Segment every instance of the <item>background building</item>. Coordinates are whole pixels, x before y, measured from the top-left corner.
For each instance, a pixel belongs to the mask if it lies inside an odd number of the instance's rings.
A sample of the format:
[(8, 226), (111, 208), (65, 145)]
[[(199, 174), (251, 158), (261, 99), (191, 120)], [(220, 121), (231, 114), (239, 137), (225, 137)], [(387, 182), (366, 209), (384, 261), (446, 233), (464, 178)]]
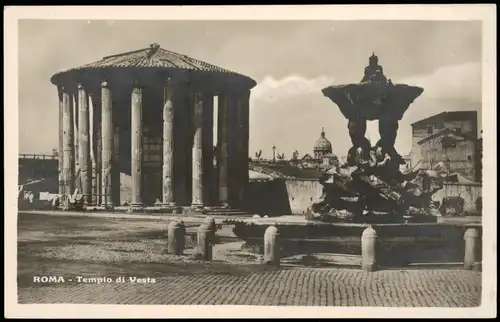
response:
[(455, 111), (453, 112), (444, 112), (419, 121), (412, 124), (412, 141), (411, 162), (410, 166), (415, 169), (435, 169), (437, 166), (451, 173), (457, 173), (472, 181), (477, 181), (480, 176), (481, 159), (478, 155), (478, 147), (480, 144), (478, 137), (477, 111)]
[(332, 145), (331, 143), (326, 137), (324, 129), (322, 129), (320, 136), (320, 137), (316, 142), (313, 148), (314, 156), (315, 160), (321, 160), (324, 156), (332, 153)]

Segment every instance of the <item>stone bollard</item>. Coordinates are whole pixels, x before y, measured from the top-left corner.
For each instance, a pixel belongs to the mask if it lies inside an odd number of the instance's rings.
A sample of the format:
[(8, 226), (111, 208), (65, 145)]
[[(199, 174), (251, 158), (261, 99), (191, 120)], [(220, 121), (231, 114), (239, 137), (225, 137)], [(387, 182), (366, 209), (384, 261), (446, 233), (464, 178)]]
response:
[(362, 264), (362, 268), (364, 271), (371, 272), (375, 271), (377, 268), (376, 247), (377, 243), (377, 233), (372, 227), (368, 227), (363, 231), (361, 239)]
[(177, 222), (173, 221), (168, 226), (168, 238), (167, 253), (177, 255), (182, 255), (185, 247), (185, 227), (183, 222)]
[(269, 226), (266, 230), (264, 236), (264, 262), (267, 264), (278, 266), (280, 265), (280, 246), (279, 233), (277, 227), (273, 226)]
[(464, 268), (468, 270), (472, 270), (473, 268), (477, 268), (475, 264), (477, 260), (476, 256), (477, 254), (477, 244), (479, 240), (479, 233), (478, 229), (474, 228), (470, 228), (466, 230), (464, 235), (465, 247), (464, 264)]
[(215, 224), (215, 219), (212, 217), (209, 216), (205, 218), (204, 223), (205, 224), (207, 225), (210, 231), (209, 237), (212, 244), (212, 245), (215, 244), (215, 236), (217, 229), (216, 222)]
[(200, 257), (200, 259), (210, 261), (208, 260), (212, 260), (212, 248), (213, 246), (211, 238), (212, 231), (208, 224), (204, 223), (199, 227), (197, 234), (197, 252)]

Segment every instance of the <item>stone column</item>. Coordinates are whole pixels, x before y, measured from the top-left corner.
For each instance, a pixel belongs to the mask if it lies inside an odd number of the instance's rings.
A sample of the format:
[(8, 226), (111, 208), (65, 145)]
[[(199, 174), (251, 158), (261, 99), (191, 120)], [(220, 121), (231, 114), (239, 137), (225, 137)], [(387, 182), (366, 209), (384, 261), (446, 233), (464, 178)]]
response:
[(130, 210), (133, 211), (138, 211), (143, 208), (142, 197), (142, 158), (143, 154), (142, 147), (142, 134), (143, 130), (142, 117), (142, 88), (139, 87), (138, 84), (134, 84), (131, 96), (131, 188), (132, 192)]
[(78, 95), (78, 91), (71, 87), (70, 98), (70, 105), (73, 112), (73, 119), (72, 124), (74, 136), (73, 134), (73, 150), (74, 148), (73, 155), (73, 163), (74, 188), (78, 188), (81, 194), (82, 189), (81, 180), (79, 160), (79, 143), (78, 145), (79, 137), (79, 109), (78, 102), (79, 104)]
[(240, 165), (239, 158), (239, 144), (241, 135), (239, 127), (238, 114), (238, 101), (239, 97), (237, 92), (231, 91), (233, 92), (228, 93), (227, 106), (227, 125), (226, 129), (228, 138), (227, 139), (228, 148), (227, 149), (228, 187), (228, 202), (231, 207), (238, 207), (240, 182), (240, 173), (239, 169)]
[(99, 187), (101, 182), (100, 179), (100, 171), (99, 152), (100, 120), (100, 95), (96, 97), (95, 92), (89, 97), (89, 107), (92, 106), (91, 113), (91, 137), (90, 144), (91, 148), (90, 152), (91, 156), (92, 172), (92, 205), (96, 206), (100, 204), (100, 191)]
[(242, 143), (241, 160), (241, 169), (242, 173), (241, 176), (242, 192), (241, 199), (243, 199), (246, 190), (248, 186), (249, 179), (248, 174), (249, 169), (248, 164), (250, 156), (249, 150), (250, 132), (250, 90), (244, 90), (241, 99), (241, 139)]
[(168, 82), (164, 88), (163, 120), (163, 157), (162, 172), (163, 176), (162, 183), (162, 202), (165, 207), (175, 207), (173, 187), (174, 159), (174, 102), (175, 88), (173, 82)]
[(175, 116), (174, 121), (174, 144), (175, 148), (174, 161), (174, 172), (173, 176), (175, 189), (174, 190), (174, 198), (176, 206), (187, 206), (189, 197), (188, 190), (188, 168), (191, 164), (191, 158), (187, 158), (188, 152), (191, 147), (188, 134), (191, 130), (188, 120), (191, 116), (189, 106), (186, 97), (188, 92), (184, 83), (182, 82), (176, 85), (176, 94), (174, 98), (174, 110), (173, 112)]
[(219, 181), (218, 179), (219, 201), (224, 208), (229, 206), (228, 176), (228, 142), (229, 138), (228, 123), (228, 98), (227, 94), (220, 94), (218, 98), (218, 149), (217, 147), (218, 157), (217, 164), (218, 162)]
[(64, 135), (63, 133), (64, 129), (63, 120), (64, 108), (63, 99), (63, 95), (61, 86), (58, 86), (58, 99), (59, 105), (58, 103), (59, 113), (59, 124), (58, 157), (58, 195), (64, 195), (64, 188), (65, 190), (64, 179), (63, 165), (64, 163), (63, 158), (64, 150), (63, 139)]
[(200, 208), (204, 206), (203, 183), (203, 133), (202, 129), (203, 127), (203, 95), (199, 92), (195, 91), (194, 94), (194, 111), (193, 115), (194, 135), (192, 153), (192, 207)]
[(78, 105), (79, 113), (78, 128), (79, 132), (78, 147), (78, 152), (82, 193), (84, 196), (84, 201), (86, 205), (91, 204), (92, 198), (91, 194), (92, 190), (91, 179), (90, 150), (89, 129), (89, 115), (88, 96), (82, 84), (78, 84)]
[(63, 170), (64, 192), (67, 196), (68, 195), (72, 194), (74, 189), (74, 136), (73, 129), (74, 131), (73, 120), (73, 113), (72, 104), (70, 104), (71, 95), (65, 87), (61, 87), (62, 94), (63, 116)]
[(96, 183), (97, 201), (97, 205), (101, 205), (102, 201), (102, 183), (101, 185), (102, 179), (102, 141), (101, 137), (102, 135), (101, 130), (102, 132), (101, 119), (100, 102), (101, 98), (99, 94), (96, 98), (99, 102), (97, 112), (98, 113), (96, 125), (97, 129), (95, 135), (95, 147), (96, 169)]
[(113, 209), (113, 187), (112, 183), (113, 161), (114, 139), (113, 114), (111, 92), (107, 82), (103, 81), (101, 84), (101, 128), (102, 156), (102, 183), (101, 181), (102, 189), (102, 206), (106, 209)]
[(235, 186), (237, 190), (235, 196), (238, 202), (242, 203), (244, 190), (248, 182), (248, 160), (249, 156), (248, 151), (248, 141), (249, 103), (249, 91), (243, 90), (238, 93), (236, 109), (236, 118), (235, 139), (236, 148), (235, 169), (235, 175), (237, 178)]
[(112, 200), (114, 206), (121, 206), (121, 170), (120, 137), (120, 126), (116, 120), (118, 117), (115, 107), (113, 107), (114, 112), (113, 121), (113, 133), (114, 131), (113, 140), (113, 147), (112, 160), (113, 170), (111, 173), (111, 180), (112, 192), (111, 196)]
[(213, 205), (216, 194), (215, 191), (216, 187), (214, 184), (214, 166), (213, 161), (214, 157), (213, 144), (213, 130), (214, 108), (214, 97), (212, 93), (203, 93), (203, 123), (202, 127), (203, 147), (202, 151), (203, 165), (203, 176), (204, 204), (209, 206)]

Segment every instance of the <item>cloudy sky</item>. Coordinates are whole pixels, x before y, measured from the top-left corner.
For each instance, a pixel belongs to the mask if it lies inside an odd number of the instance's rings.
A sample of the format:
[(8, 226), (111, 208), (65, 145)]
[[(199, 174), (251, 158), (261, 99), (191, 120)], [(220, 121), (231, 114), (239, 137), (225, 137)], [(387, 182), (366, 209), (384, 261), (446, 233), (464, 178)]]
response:
[[(301, 154), (312, 152), (312, 148), (323, 126), (337, 156), (345, 155), (349, 146), (347, 123), (336, 105), (322, 95), (321, 89), (330, 85), (357, 82), (362, 78), (364, 69), (372, 52), (377, 54), (386, 75), (395, 82), (421, 86), (426, 90), (410, 107), (400, 124), (397, 148), (403, 155), (409, 152), (411, 143), (411, 123), (443, 111), (464, 110), (481, 110), (481, 22), (423, 21), (161, 21), (76, 21), (24, 20), (19, 22), (19, 135), (20, 153), (48, 153), (57, 146), (58, 112), (57, 91), (48, 79), (56, 72), (98, 60), (105, 56), (147, 47), (152, 43), (158, 43), (163, 48), (184, 54), (252, 77), (259, 84), (252, 90), (251, 103), (250, 146), (251, 154), (262, 148), (264, 157), (272, 156), (272, 145), (289, 158), (295, 149)], [(368, 137), (373, 141), (378, 139), (377, 124), (371, 121)]]

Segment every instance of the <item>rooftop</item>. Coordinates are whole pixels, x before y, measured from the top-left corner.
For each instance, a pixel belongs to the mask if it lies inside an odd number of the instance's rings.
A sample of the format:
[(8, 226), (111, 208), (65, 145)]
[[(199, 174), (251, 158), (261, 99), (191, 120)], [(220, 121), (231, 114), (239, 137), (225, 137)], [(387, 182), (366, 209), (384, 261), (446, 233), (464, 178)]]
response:
[(412, 127), (426, 124), (431, 123), (437, 120), (448, 121), (458, 121), (465, 120), (463, 121), (469, 120), (472, 118), (477, 118), (477, 111), (451, 111), (447, 112), (443, 112), (415, 122), (411, 124)]
[(54, 83), (55, 78), (59, 75), (74, 71), (89, 69), (116, 68), (153, 68), (172, 69), (205, 72), (222, 73), (241, 76), (249, 79), (248, 77), (218, 66), (210, 64), (200, 60), (178, 53), (161, 48), (159, 44), (153, 43), (149, 47), (123, 53), (103, 57), (101, 60), (59, 72), (52, 76), (51, 81)]
[(467, 134), (465, 134), (454, 129), (448, 128), (446, 128), (426, 137), (419, 141), (418, 142), (420, 145), (425, 142), (434, 138), (442, 136), (448, 134), (452, 134), (452, 135), (460, 137), (467, 140), (476, 140), (476, 139)]

